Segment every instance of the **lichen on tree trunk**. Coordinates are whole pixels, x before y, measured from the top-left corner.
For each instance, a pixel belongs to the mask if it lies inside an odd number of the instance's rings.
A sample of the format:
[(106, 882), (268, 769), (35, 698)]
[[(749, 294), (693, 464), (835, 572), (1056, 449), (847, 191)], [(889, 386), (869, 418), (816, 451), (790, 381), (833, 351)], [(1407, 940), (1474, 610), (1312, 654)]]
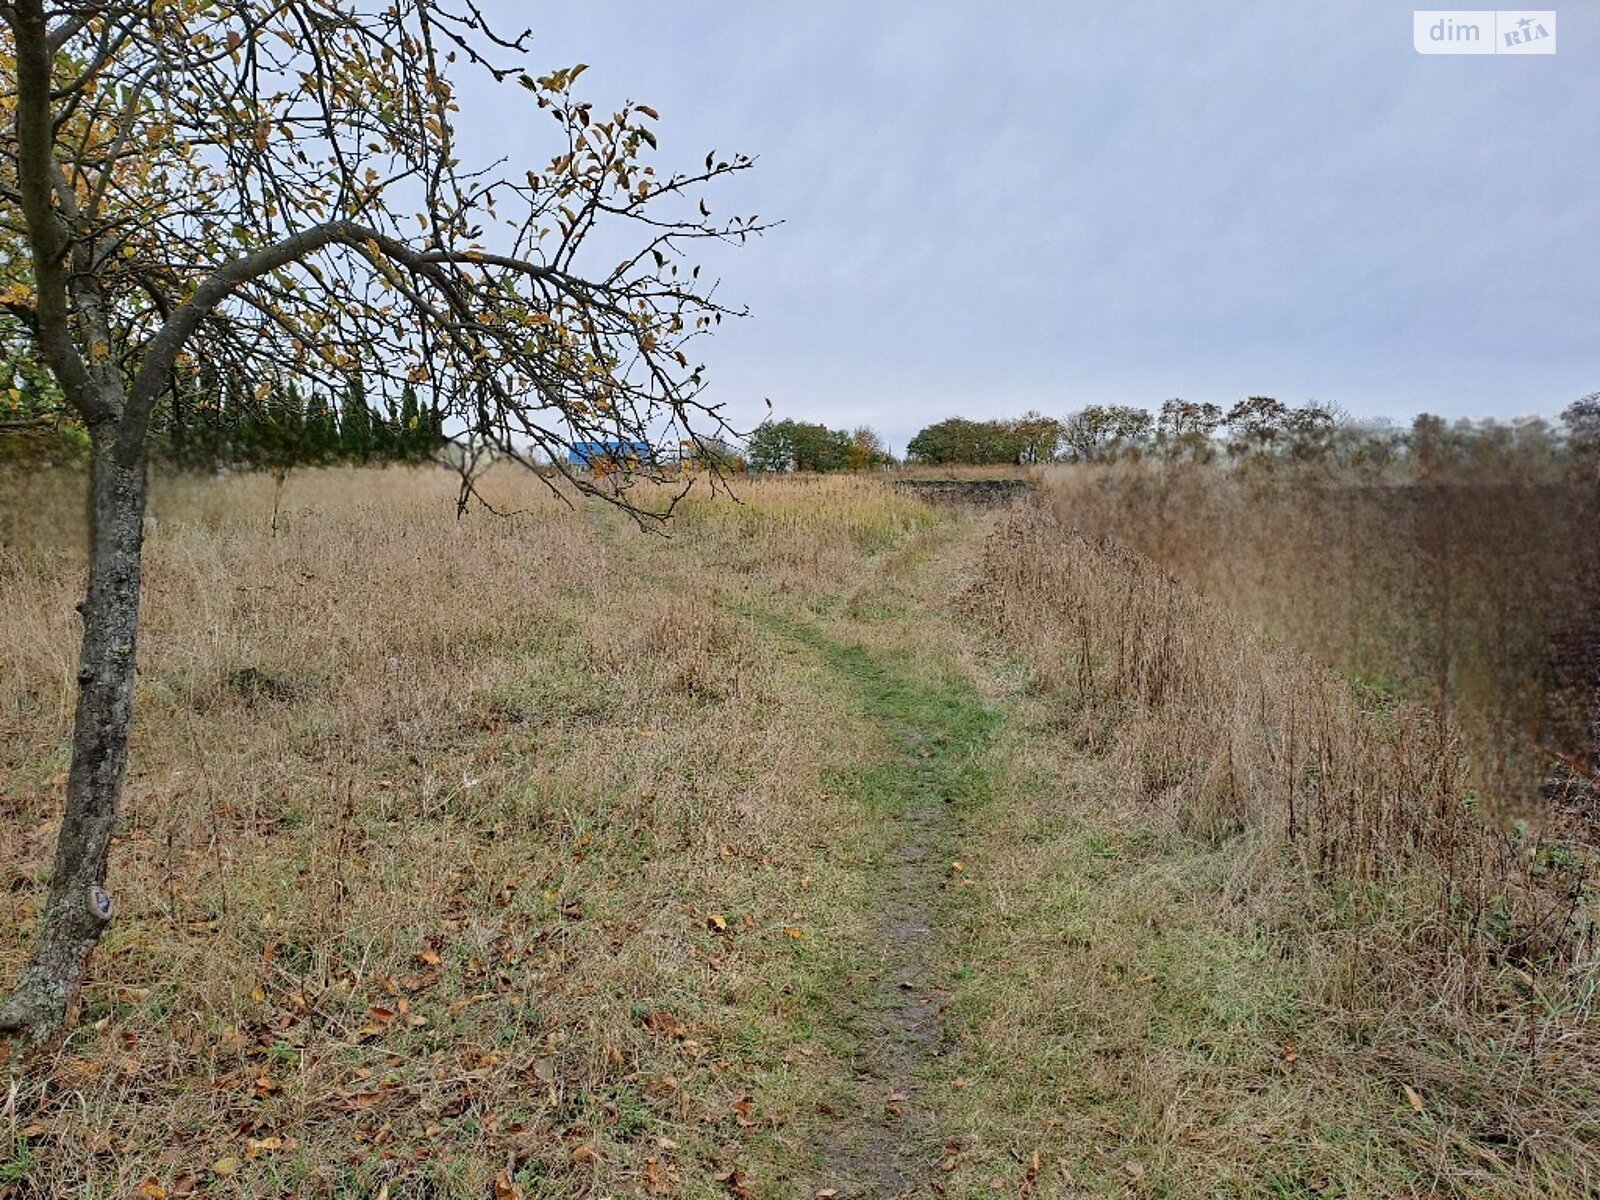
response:
[(70, 1026), (90, 958), (115, 910), (106, 883), (108, 853), (115, 828), (126, 765), (134, 686), (146, 472), (141, 448), (123, 445), (114, 424), (91, 430), (94, 448), (91, 470), (89, 572), (82, 610), (83, 632), (67, 795), (49, 892), (38, 921), (34, 947), (9, 996), (0, 1005), (0, 1057), (13, 1071), (59, 1040)]

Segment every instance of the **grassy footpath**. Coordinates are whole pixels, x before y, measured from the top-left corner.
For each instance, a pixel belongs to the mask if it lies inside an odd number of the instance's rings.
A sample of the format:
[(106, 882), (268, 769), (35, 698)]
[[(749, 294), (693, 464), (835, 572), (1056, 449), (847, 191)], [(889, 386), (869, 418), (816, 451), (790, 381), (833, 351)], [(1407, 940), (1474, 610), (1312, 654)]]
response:
[(869, 864), (871, 918), (819, 1020), (845, 1038), (850, 1082), (826, 1111), (831, 1120), (821, 1128), (813, 1174), (816, 1190), (851, 1195), (893, 1196), (921, 1187), (940, 1155), (941, 1138), (936, 1113), (941, 1088), (939, 1061), (948, 1048), (942, 1016), (949, 1006), (949, 966), (939, 958), (938, 928), (947, 922), (948, 893), (961, 885), (957, 828), (989, 796), (987, 749), (1000, 717), (948, 663), (907, 666), (884, 653), (830, 637), (814, 626), (769, 616), (761, 623), (812, 650), (853, 692), (851, 707), (879, 734), (881, 752), (871, 761), (835, 775), (831, 784), (873, 820), (879, 835)]

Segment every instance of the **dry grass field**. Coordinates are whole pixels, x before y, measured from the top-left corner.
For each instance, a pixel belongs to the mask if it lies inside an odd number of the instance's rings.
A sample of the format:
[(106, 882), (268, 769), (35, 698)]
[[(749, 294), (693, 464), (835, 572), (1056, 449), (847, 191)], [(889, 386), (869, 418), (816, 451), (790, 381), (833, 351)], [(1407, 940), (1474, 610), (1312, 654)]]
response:
[(1600, 671), (1600, 523), (1594, 479), (1566, 478), (1548, 465), (1508, 463), (1448, 466), (1429, 474), (1337, 475), (1322, 466), (1284, 464), (1229, 472), (1204, 466), (1136, 464), (1049, 468), (1051, 501), (1061, 520), (1092, 537), (1108, 537), (1145, 555), (1161, 568), (1281, 641), (1294, 645), (1383, 698), (1416, 700), (1445, 717), (1471, 756), (1474, 787), (1526, 816), (1536, 816), (1536, 794), (1560, 756), (1584, 758), (1594, 755), (1596, 671)]
[[(645, 535), (597, 501), (567, 509), (517, 473), (490, 476), (485, 491), (519, 517), (454, 516), (452, 477), (429, 470), (291, 474), (272, 534), (273, 482), (261, 477), (162, 480), (153, 503), (133, 766), (111, 875), (121, 912), (97, 955), (76, 1033), (0, 1110), (0, 1197), (817, 1197), (1583, 1196), (1600, 1189), (1592, 911), (1561, 896), (1587, 869), (1582, 846), (1517, 843), (1484, 816), (1437, 766), (1456, 731), (1403, 701), (1353, 685), (1127, 551), (1084, 540), (1041, 503), (998, 512), (931, 507), (870, 477), (748, 481), (734, 502), (691, 493), (666, 537)], [(71, 716), (81, 538), (78, 479), (64, 473), (5, 481), (0, 537), (0, 979), (20, 964), (48, 863)]]

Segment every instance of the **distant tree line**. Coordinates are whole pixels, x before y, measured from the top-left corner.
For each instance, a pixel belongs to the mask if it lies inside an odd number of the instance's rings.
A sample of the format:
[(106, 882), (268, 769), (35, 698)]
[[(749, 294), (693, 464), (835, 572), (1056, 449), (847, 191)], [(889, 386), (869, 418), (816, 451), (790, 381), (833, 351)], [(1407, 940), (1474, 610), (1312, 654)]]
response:
[(853, 430), (831, 429), (825, 425), (787, 419), (766, 421), (755, 430), (749, 439), (748, 466), (754, 472), (823, 472), (872, 469), (893, 465), (895, 461), (876, 432), (864, 425)]
[(1424, 413), (1408, 429), (1383, 422), (1355, 422), (1332, 405), (1313, 403), (1294, 408), (1266, 395), (1246, 397), (1226, 409), (1214, 403), (1170, 399), (1155, 412), (1137, 406), (1092, 405), (1056, 420), (1033, 411), (1011, 420), (971, 420), (955, 417), (924, 427), (907, 444), (907, 461), (935, 465), (1024, 465), (1046, 462), (1106, 463), (1151, 458), (1169, 462), (1326, 463), (1343, 467), (1375, 469), (1406, 461), (1421, 469), (1508, 460), (1600, 460), (1600, 392), (1568, 405), (1556, 425), (1535, 416), (1502, 421), (1447, 420)]
[(908, 443), (907, 456), (912, 461), (934, 464), (1019, 465), (1055, 461), (1106, 462), (1155, 454), (1168, 458), (1211, 458), (1221, 449), (1235, 455), (1299, 447), (1302, 451), (1326, 437), (1338, 422), (1334, 410), (1317, 404), (1294, 410), (1269, 397), (1250, 397), (1225, 412), (1217, 404), (1169, 400), (1155, 413), (1137, 406), (1092, 405), (1058, 420), (1032, 411), (1017, 419), (974, 421), (954, 417), (924, 428)]
[[(1408, 426), (1352, 421), (1331, 404), (1312, 403), (1294, 408), (1265, 395), (1244, 398), (1226, 409), (1212, 403), (1167, 399), (1156, 412), (1130, 405), (1091, 405), (1058, 419), (1033, 411), (1013, 419), (947, 418), (921, 429), (906, 445), (906, 462), (930, 465), (1022, 466), (1051, 462), (1108, 463), (1150, 458), (1171, 462), (1301, 462), (1373, 470), (1404, 462), (1418, 469), (1468, 468), (1516, 460), (1600, 463), (1600, 392), (1569, 404), (1556, 424), (1533, 416), (1507, 422), (1419, 416)], [(336, 394), (279, 380), (252, 387), (201, 366), (178, 379), (156, 414), (157, 456), (182, 469), (287, 469), (298, 466), (428, 461), (445, 443), (441, 414), (409, 385), (381, 405), (372, 403), (360, 373), (352, 374)], [(711, 442), (684, 459), (761, 472), (823, 472), (876, 469), (897, 464), (880, 435), (865, 425), (848, 430), (792, 419), (766, 420), (754, 431), (744, 449)], [(69, 461), (87, 445), (82, 430), (61, 404), (50, 378), (28, 359), (0, 355), (0, 461)]]
[(1062, 435), (1062, 422), (1031, 412), (1018, 419), (974, 421), (961, 418), (951, 418), (926, 427), (911, 439), (906, 447), (909, 461), (941, 465), (950, 464), (990, 465), (1025, 464), (1050, 461), (1056, 457)]

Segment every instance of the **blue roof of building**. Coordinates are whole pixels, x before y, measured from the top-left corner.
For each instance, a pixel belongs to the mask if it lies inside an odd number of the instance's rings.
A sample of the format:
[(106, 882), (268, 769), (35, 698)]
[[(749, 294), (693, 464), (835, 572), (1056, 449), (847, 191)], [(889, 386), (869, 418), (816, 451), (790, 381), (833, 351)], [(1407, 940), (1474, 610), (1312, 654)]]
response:
[(641, 440), (611, 439), (605, 440), (577, 441), (571, 444), (569, 451), (569, 461), (574, 464), (587, 465), (603, 460), (615, 460), (632, 457), (642, 460), (650, 458), (651, 452), (649, 443)]

